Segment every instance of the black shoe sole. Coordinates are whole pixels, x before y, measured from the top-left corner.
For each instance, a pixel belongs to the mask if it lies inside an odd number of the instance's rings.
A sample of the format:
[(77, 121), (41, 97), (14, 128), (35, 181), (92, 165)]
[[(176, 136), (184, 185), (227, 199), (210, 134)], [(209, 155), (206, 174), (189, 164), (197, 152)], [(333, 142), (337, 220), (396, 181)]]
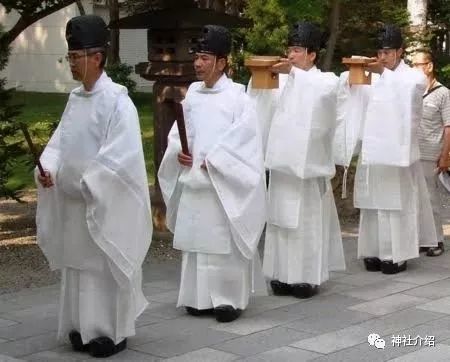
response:
[(381, 270), (381, 260), (377, 258), (364, 258), (364, 264), (367, 271), (372, 272), (377, 272)]
[(272, 280), (270, 283), (273, 294), (277, 296), (288, 296), (292, 294), (292, 288), (289, 284), (281, 282), (277, 280)]
[(233, 308), (234, 307), (228, 306), (218, 306), (218, 307), (214, 309), (215, 316), (217, 321), (221, 323), (228, 323), (233, 321), (240, 317), (241, 313), (242, 315), (242, 310)]
[(89, 346), (89, 354), (94, 357), (99, 358), (104, 358), (109, 357), (118, 353), (126, 349), (127, 345), (127, 340), (125, 339), (121, 342), (116, 345), (114, 343), (110, 338), (104, 337), (100, 337), (90, 341)]
[(293, 296), (300, 299), (306, 299), (310, 298), (314, 296), (318, 293), (318, 286), (313, 286), (309, 284), (305, 283), (304, 283), (296, 285), (292, 285), (292, 296)]
[(89, 344), (83, 344), (82, 337), (81, 339), (81, 334), (77, 331), (74, 330), (69, 333), (69, 339), (71, 344), (74, 351), (81, 352), (87, 352), (89, 349)]
[(190, 315), (195, 316), (199, 316), (210, 315), (214, 314), (214, 309), (199, 309), (201, 310), (191, 307), (185, 307), (186, 312)]
[(382, 262), (381, 267), (381, 271), (383, 274), (390, 275), (399, 273), (405, 271), (407, 268), (407, 263), (405, 262), (401, 265), (399, 267), (398, 263), (392, 264), (394, 263)]

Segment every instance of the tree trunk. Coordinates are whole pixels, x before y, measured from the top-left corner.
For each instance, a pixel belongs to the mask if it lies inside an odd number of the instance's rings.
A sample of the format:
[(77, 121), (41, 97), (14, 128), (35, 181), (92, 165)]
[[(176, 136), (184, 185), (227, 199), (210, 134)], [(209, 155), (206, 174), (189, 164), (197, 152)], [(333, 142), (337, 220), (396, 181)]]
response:
[(227, 4), (227, 13), (234, 16), (239, 16), (242, 0), (228, 0), (226, 6)]
[(324, 59), (322, 63), (322, 67), (324, 71), (329, 71), (331, 67), (335, 49), (336, 47), (339, 30), (340, 10), (340, 0), (332, 0), (331, 5), (331, 9), (329, 27), (330, 35), (328, 41), (325, 55)]
[(76, 0), (76, 4), (78, 8), (80, 15), (86, 15), (86, 13), (82, 3), (81, 0)]
[(426, 27), (427, 14), (428, 0), (408, 0), (407, 5), (407, 9), (409, 13), (410, 17), (411, 26), (411, 30), (416, 31), (423, 31)]
[(208, 1), (206, 0), (199, 0), (197, 3), (199, 8), (204, 9), (204, 8), (208, 8)]
[(410, 29), (414, 36), (415, 40), (411, 46), (411, 50), (425, 45), (422, 39), (426, 29), (427, 18), (428, 0), (407, 0), (407, 9), (409, 13), (409, 19), (411, 24)]
[(212, 9), (218, 12), (225, 13), (225, 8), (226, 10), (225, 4), (225, 0), (214, 0), (212, 5)]
[[(108, 65), (114, 65), (120, 63), (120, 30), (117, 28), (113, 29), (110, 29), (110, 33), (111, 37), (110, 46), (108, 50)], [(118, 0), (108, 0), (108, 5), (110, 18), (110, 22), (118, 21), (120, 16), (119, 11), (119, 5)]]

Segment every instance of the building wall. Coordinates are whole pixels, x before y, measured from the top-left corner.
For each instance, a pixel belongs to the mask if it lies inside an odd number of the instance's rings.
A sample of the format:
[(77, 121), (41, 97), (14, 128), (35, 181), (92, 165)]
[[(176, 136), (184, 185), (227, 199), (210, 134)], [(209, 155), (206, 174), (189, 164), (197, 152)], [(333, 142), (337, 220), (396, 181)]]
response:
[[(32, 25), (23, 32), (19, 36), (12, 44), (12, 50), (8, 65), (0, 75), (7, 78), (9, 87), (15, 87), (19, 90), (43, 92), (69, 92), (79, 84), (72, 79), (68, 63), (64, 59), (67, 52), (67, 47), (65, 39), (65, 27), (68, 20), (80, 14), (75, 3), (55, 13), (50, 15)], [(138, 29), (134, 30), (121, 30), (120, 48), (121, 61), (133, 66), (138, 63), (147, 60), (146, 30)], [(19, 17), (17, 13), (12, 12), (8, 14), (0, 4), (0, 21), (6, 30), (12, 27)], [(93, 5), (91, 0), (84, 0), (83, 4), (87, 14), (92, 13), (102, 16), (108, 24), (108, 13), (106, 8)], [(138, 91), (151, 91), (152, 84), (133, 73), (133, 78), (138, 84)]]

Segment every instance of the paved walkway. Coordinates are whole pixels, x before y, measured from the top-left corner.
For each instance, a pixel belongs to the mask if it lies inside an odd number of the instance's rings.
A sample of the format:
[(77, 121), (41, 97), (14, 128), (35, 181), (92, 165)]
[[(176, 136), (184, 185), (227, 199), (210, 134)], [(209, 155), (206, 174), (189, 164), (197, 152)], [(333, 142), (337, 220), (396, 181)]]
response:
[[(366, 272), (360, 261), (356, 260), (356, 235), (347, 234), (344, 243), (347, 260), (346, 272), (333, 273), (331, 280), (322, 286), (320, 294), (310, 300), (271, 296), (254, 298), (241, 318), (232, 323), (220, 324), (210, 317), (197, 318), (186, 315), (184, 310), (175, 308), (178, 287), (179, 263), (150, 264), (145, 270), (145, 293), (152, 304), (139, 319), (136, 337), (129, 338), (129, 349), (111, 359), (117, 361), (262, 361), (391, 361), (450, 361), (450, 251), (437, 258), (424, 257), (408, 262), (409, 270), (393, 276)], [(0, 361), (69, 361), (90, 360), (88, 355), (72, 352), (70, 347), (56, 343), (58, 285), (0, 296)], [(378, 333), (385, 342), (384, 350), (368, 344), (367, 338), (370, 333)], [(392, 344), (392, 336), (399, 336), (397, 346)]]

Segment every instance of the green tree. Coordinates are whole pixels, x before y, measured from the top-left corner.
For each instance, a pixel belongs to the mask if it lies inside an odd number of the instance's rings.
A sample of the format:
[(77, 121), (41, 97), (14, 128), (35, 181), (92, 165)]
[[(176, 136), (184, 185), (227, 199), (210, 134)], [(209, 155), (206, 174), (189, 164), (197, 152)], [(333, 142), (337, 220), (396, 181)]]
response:
[[(0, 82), (0, 197), (9, 197), (19, 200), (18, 192), (23, 186), (18, 184), (12, 184), (10, 180), (15, 168), (19, 162), (23, 162), (30, 163), (31, 159), (27, 156), (28, 152), (23, 146), (23, 136), (16, 118), (20, 112), (20, 106), (10, 104), (14, 89), (6, 89), (6, 79), (1, 77)], [(6, 31), (0, 26), (0, 71), (4, 70), (7, 64), (10, 51), (10, 45), (19, 35), (24, 30), (35, 22), (77, 1), (75, 0), (0, 0), (0, 4), (9, 12), (15, 10), (20, 16), (18, 20), (12, 28)]]
[[(11, 104), (13, 89), (5, 89), (6, 82), (6, 78), (1, 78), (0, 81), (0, 165), (0, 197), (10, 197), (17, 200), (19, 185), (13, 187), (7, 183), (13, 171), (16, 158), (24, 154), (20, 141), (17, 141), (17, 136), (19, 132), (18, 124), (13, 120), (19, 113), (19, 107)], [(9, 46), (3, 45), (0, 48), (0, 72), (6, 67), (10, 50)], [(0, 24), (0, 36), (3, 34), (2, 29)]]
[[(430, 29), (431, 35), (431, 48), (437, 56), (438, 74), (438, 79), (447, 86), (450, 87), (450, 50), (448, 46), (448, 35), (450, 32), (450, 2), (447, 0), (430, 0), (428, 12), (428, 21), (432, 24)], [(447, 47), (443, 45), (447, 43)]]
[(329, 58), (327, 68), (341, 70), (340, 59), (344, 56), (356, 54), (365, 55), (374, 55), (375, 49), (375, 36), (380, 25), (385, 22), (393, 22), (404, 28), (408, 26), (408, 14), (406, 8), (407, 0), (375, 0), (362, 3), (358, 0), (319, 0), (315, 1), (303, 0), (248, 0), (245, 10), (244, 15), (253, 21), (253, 27), (243, 32), (245, 40), (244, 48), (249, 52), (255, 54), (283, 54), (286, 44), (288, 29), (293, 22), (300, 20), (307, 20), (315, 22), (321, 26), (323, 30), (328, 32), (333, 43), (326, 49), (329, 54), (321, 55), (323, 59)]

